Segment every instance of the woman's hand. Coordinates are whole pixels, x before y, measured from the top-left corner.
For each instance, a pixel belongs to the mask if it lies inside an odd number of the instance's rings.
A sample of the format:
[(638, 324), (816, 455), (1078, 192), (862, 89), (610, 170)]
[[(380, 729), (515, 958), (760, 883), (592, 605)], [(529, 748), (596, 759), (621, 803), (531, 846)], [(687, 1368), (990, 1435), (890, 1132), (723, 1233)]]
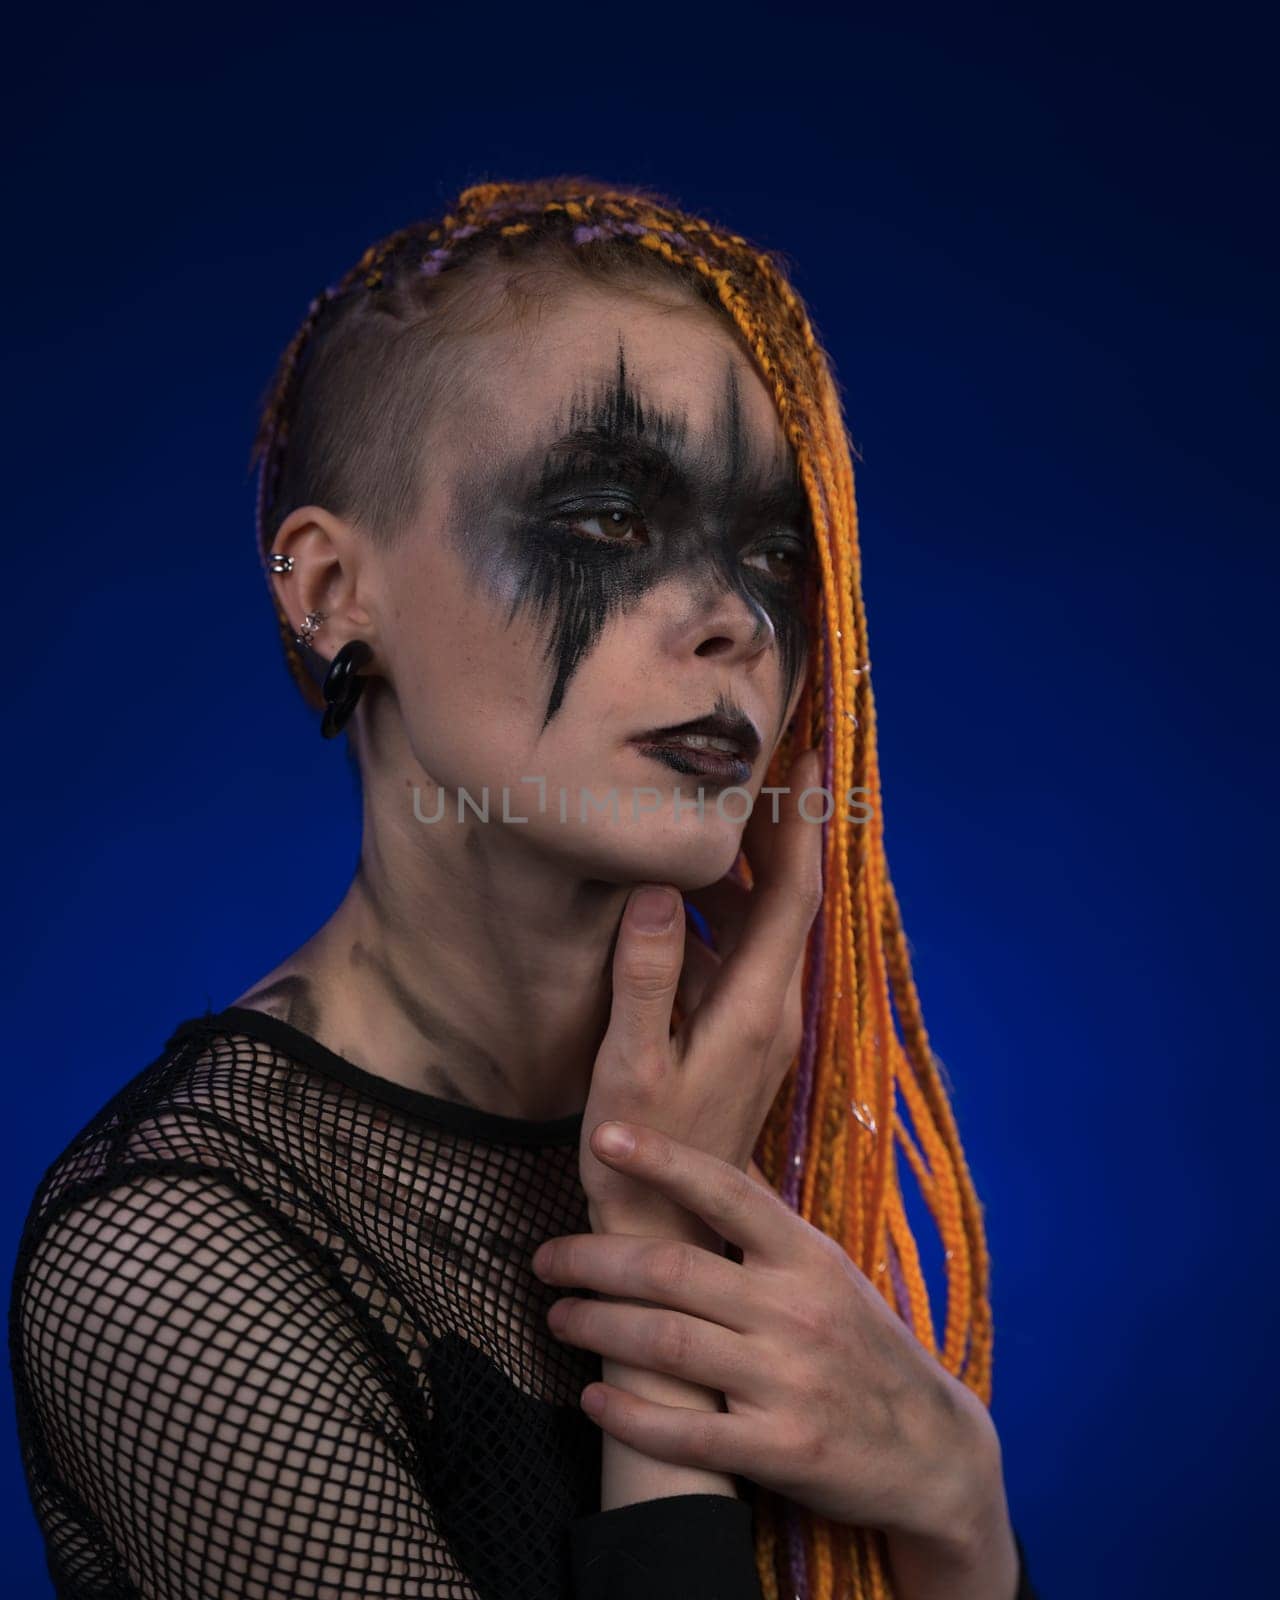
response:
[[(794, 763), (774, 824), (771, 807), (755, 804), (743, 835), (755, 882), (751, 891), (725, 878), (701, 896), (723, 932), (720, 956), (686, 936), (680, 894), (666, 886), (672, 917), (667, 929), (647, 929), (636, 920), (637, 901), (662, 888), (633, 892), (619, 930), (613, 961), (613, 995), (610, 1021), (595, 1062), (584, 1115), (579, 1160), (592, 1226), (599, 1231), (680, 1236), (715, 1247), (705, 1228), (656, 1189), (599, 1160), (590, 1143), (592, 1131), (605, 1120), (637, 1121), (720, 1158), (744, 1173), (766, 1117), (800, 1043), (803, 1023), (802, 992), (805, 943), (822, 897), (821, 826), (798, 812), (798, 795), (818, 780), (821, 756), (811, 749)], [(686, 1013), (681, 1029), (671, 1035), (670, 1022), (677, 989)]]
[(609, 1300), (561, 1297), (547, 1316), (554, 1336), (635, 1368), (667, 1373), (724, 1393), (727, 1412), (704, 1412), (652, 1403), (604, 1382), (584, 1389), (583, 1405), (605, 1431), (653, 1459), (741, 1475), (839, 1523), (882, 1528), (915, 1556), (913, 1592), (925, 1593), (921, 1550), (937, 1558), (930, 1570), (953, 1578), (947, 1595), (1001, 1593), (1016, 1553), (1005, 1500), (999, 1442), (981, 1399), (939, 1364), (837, 1243), (798, 1215), (762, 1181), (657, 1129), (630, 1122), (636, 1145), (631, 1155), (608, 1153), (597, 1135), (592, 1148), (632, 1186), (655, 1192), (743, 1250), (742, 1264), (684, 1240), (594, 1233), (550, 1239), (534, 1254), (534, 1270), (544, 1282), (603, 1293)]

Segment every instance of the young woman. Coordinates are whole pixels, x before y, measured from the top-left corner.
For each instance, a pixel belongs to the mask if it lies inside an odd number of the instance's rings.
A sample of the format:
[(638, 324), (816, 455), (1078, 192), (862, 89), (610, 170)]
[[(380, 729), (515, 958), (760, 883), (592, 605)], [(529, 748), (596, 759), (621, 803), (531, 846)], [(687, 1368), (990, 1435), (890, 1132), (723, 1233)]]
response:
[[(20, 1246), (9, 1333), (27, 1478), (59, 1595), (181, 1597), (784, 1595), (1014, 1600), (1031, 1594), (1008, 1512), (989, 1400), (992, 1343), (981, 1213), (922, 1022), (884, 855), (849, 446), (827, 361), (777, 259), (648, 193), (566, 179), (468, 188), (444, 216), (385, 239), (313, 304), (268, 393), (260, 434), (259, 544), (289, 666), (329, 738), (345, 732), (364, 794), (361, 860), (344, 900), (310, 939), (223, 1009), (180, 1023), (157, 1058), (108, 1101), (41, 1180)], [(945, 1243), (949, 1301), (939, 1342), (898, 1182), (896, 1147), (907, 1154)], [(614, 1122), (636, 1135), (630, 1155), (605, 1148)]]

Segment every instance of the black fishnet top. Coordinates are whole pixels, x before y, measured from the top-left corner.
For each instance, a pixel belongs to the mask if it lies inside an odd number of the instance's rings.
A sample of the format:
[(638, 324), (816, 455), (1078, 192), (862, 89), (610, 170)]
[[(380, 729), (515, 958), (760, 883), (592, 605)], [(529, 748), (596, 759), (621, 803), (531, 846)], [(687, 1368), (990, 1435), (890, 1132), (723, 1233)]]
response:
[(37, 1188), (19, 1244), (8, 1325), (18, 1428), (27, 1481), (57, 1595), (72, 1600), (348, 1600), (352, 1596), (482, 1600), (663, 1596), (665, 1600), (758, 1599), (750, 1495), (678, 1495), (600, 1512), (600, 1430), (580, 1409), (580, 1390), (602, 1374), (600, 1356), (555, 1340), (543, 1319), (560, 1290), (535, 1278), (528, 1259), (544, 1238), (591, 1229), (577, 1166), (582, 1114), (539, 1123), (481, 1111), (374, 1077), (285, 1022), (235, 1005), (180, 1024), (159, 1056), (112, 1096), (50, 1166)]
[[(234, 1005), (179, 1024), (156, 1059), (116, 1092), (56, 1158), (37, 1187), (19, 1243), (10, 1303), (9, 1342), (21, 1456), (55, 1591), (66, 1600), (545, 1600), (760, 1600), (752, 1532), (753, 1483), (737, 1478), (739, 1495), (677, 1495), (600, 1512), (600, 1429), (582, 1414), (577, 1397), (601, 1372), (600, 1356), (553, 1339), (543, 1319), (559, 1289), (538, 1282), (527, 1262), (543, 1239), (591, 1228), (577, 1169), (582, 1113), (541, 1123), (480, 1111), (373, 1076), (286, 1022)], [(1035, 1600), (1019, 1540), (1019, 1600)]]

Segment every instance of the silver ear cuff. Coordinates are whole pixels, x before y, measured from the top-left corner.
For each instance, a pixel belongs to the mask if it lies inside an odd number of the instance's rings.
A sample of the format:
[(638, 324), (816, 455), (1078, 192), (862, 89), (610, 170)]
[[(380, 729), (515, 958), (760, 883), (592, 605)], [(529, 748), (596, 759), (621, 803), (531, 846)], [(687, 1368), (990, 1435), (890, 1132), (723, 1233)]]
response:
[(271, 572), (286, 573), (293, 571), (294, 559), (292, 555), (272, 552), (269, 558)]

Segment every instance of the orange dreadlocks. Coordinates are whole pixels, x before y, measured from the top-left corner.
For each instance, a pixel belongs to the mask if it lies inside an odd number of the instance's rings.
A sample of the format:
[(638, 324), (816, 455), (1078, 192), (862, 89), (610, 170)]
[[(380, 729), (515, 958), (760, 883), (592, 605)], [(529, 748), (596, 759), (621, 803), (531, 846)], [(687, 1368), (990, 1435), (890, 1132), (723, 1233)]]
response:
[[(829, 361), (779, 257), (647, 191), (564, 177), (545, 181), (477, 184), (463, 190), (442, 218), (409, 226), (371, 247), (339, 283), (313, 300), (306, 320), (284, 353), (265, 403), (250, 465), (259, 465), (258, 536), (262, 560), (291, 501), (288, 471), (306, 468), (285, 449), (297, 414), (300, 374), (321, 323), (364, 295), (399, 319), (454, 329), (450, 297), (473, 257), (544, 260), (608, 280), (647, 260), (656, 276), (677, 277), (734, 325), (773, 397), (808, 496), (822, 577), (812, 622), (815, 646), (796, 711), (772, 761), (765, 783), (782, 786), (796, 752), (823, 741), (827, 796), (865, 795), (869, 820), (849, 816), (838, 800), (824, 825), (824, 899), (806, 950), (804, 1042), (762, 1129), (755, 1156), (769, 1182), (802, 1217), (836, 1240), (944, 1367), (990, 1405), (993, 1334), (982, 1214), (922, 1015), (884, 847), (880, 781), (850, 443)], [(888, 1597), (892, 1593), (882, 1533), (830, 1522), (762, 1489), (755, 1505), (757, 1560), (765, 1597)], [(895, 1149), (903, 1150), (941, 1237), (947, 1285), (945, 1325), (939, 1350), (927, 1288), (903, 1201)], [(272, 590), (289, 667), (311, 705), (322, 704)]]

